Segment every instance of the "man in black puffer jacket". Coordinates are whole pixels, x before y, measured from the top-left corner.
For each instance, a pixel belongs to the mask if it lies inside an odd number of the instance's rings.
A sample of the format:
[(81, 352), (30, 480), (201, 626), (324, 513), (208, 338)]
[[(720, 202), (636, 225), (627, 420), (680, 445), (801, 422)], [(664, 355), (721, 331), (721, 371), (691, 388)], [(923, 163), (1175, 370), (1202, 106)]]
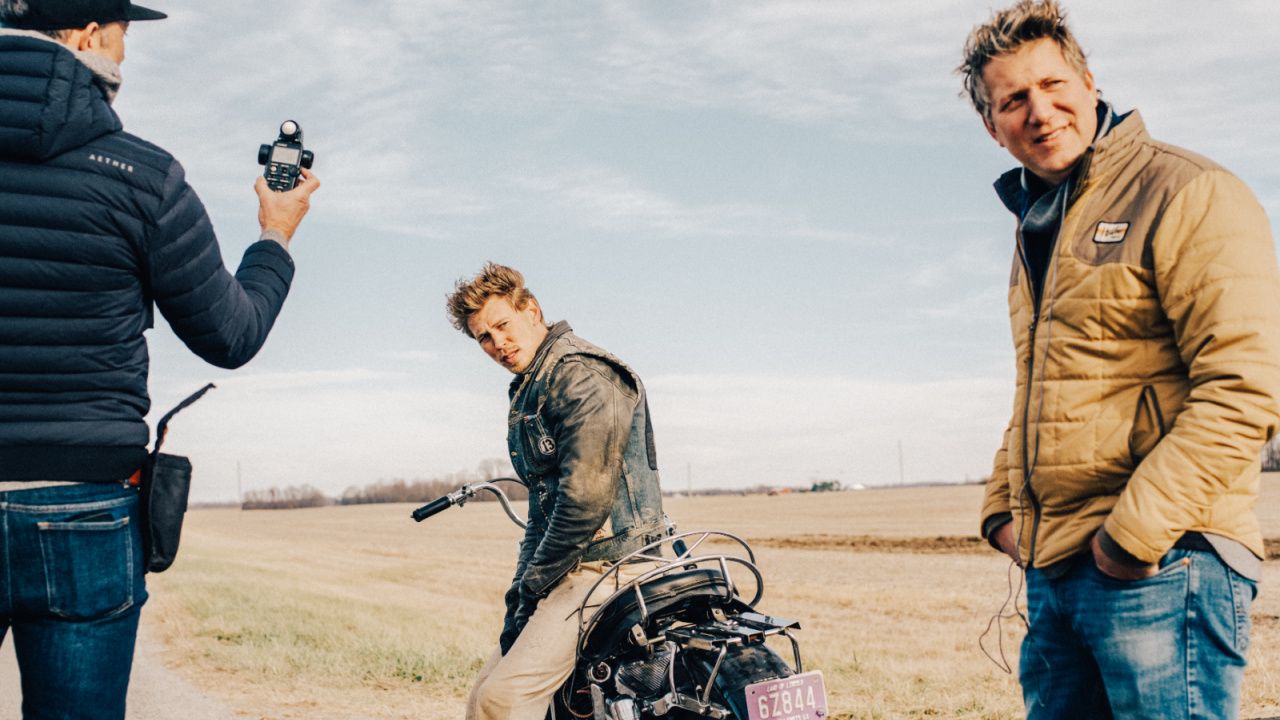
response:
[(140, 607), (146, 599), (135, 489), (129, 481), (144, 463), (149, 434), (145, 330), (153, 326), (153, 304), (192, 351), (220, 368), (242, 366), (260, 350), (284, 302), (295, 270), (287, 247), (319, 183), (308, 171), (296, 189), (276, 194), (258, 177), (262, 238), (248, 248), (234, 278), (224, 267), (210, 220), (176, 160), (163, 150), (125, 132), (110, 104), (118, 88), (128, 22), (166, 17), (123, 0), (0, 0), (0, 225), (0, 641), (11, 627), (21, 672), (25, 718), (122, 718)]

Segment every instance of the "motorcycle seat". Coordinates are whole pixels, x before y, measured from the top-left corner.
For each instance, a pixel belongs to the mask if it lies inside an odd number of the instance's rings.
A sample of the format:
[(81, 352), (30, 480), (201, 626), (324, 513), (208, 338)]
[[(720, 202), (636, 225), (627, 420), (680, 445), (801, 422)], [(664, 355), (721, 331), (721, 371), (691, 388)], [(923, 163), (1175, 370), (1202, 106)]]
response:
[(583, 653), (590, 657), (602, 657), (615, 650), (633, 626), (641, 622), (646, 612), (650, 620), (685, 610), (696, 610), (699, 605), (704, 613), (712, 605), (749, 610), (745, 603), (731, 595), (729, 587), (722, 573), (716, 568), (695, 568), (656, 577), (642, 584), (640, 590), (644, 603), (643, 611), (635, 592), (623, 593), (601, 612), (582, 645)]

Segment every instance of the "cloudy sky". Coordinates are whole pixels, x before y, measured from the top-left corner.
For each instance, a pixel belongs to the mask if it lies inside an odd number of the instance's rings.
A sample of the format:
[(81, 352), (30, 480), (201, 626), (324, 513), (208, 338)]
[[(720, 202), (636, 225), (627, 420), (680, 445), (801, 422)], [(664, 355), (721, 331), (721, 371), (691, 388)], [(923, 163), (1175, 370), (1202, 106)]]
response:
[[(310, 483), (330, 493), (383, 479), (439, 476), (505, 455), (506, 373), (446, 322), (442, 301), (456, 279), (491, 259), (521, 268), (548, 314), (631, 362), (648, 384), (665, 484), (675, 488), (807, 483), (818, 478), (865, 484), (961, 480), (985, 475), (1011, 406), (1013, 367), (1004, 295), (1012, 254), (1011, 222), (989, 185), (1013, 161), (985, 134), (952, 73), (967, 30), (990, 15), (987, 0), (879, 3), (406, 0), (201, 3), (153, 0), (172, 19), (131, 27), (119, 110), (126, 128), (175, 152), (209, 209), (230, 267), (256, 237), (256, 151), (287, 117), (300, 122), (324, 184), (292, 246), (298, 269), (292, 293), (266, 349), (245, 368), (231, 374), (201, 364), (158, 322), (151, 341), (153, 417), (210, 379), (220, 388), (174, 421), (168, 447), (194, 458), (197, 500), (235, 499), (238, 464), (244, 489)], [(1274, 219), (1280, 216), (1280, 86), (1280, 5), (1266, 0), (1208, 3), (1198, 0), (1076, 0), (1067, 4), (1101, 90), (1121, 110), (1138, 107), (1154, 136), (1207, 154), (1246, 179)]]

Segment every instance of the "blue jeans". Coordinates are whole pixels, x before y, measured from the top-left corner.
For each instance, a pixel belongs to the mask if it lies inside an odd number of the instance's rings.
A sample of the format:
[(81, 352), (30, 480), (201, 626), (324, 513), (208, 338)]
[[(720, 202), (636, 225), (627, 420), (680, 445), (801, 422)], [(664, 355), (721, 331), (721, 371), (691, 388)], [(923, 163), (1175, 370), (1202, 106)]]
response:
[(12, 627), (14, 647), (20, 670), (25, 720), (123, 719), (140, 609), (146, 598), (137, 510), (138, 491), (119, 484), (80, 484), (0, 493), (0, 642)]
[(1022, 645), (1020, 679), (1029, 720), (1137, 719), (1166, 720), (1196, 719), (1233, 720), (1238, 717), (1241, 684), (1250, 630), (1249, 607), (1257, 591), (1255, 584), (1232, 571), (1211, 551), (1173, 549), (1161, 561), (1161, 570), (1151, 578), (1132, 582), (1113, 579), (1100, 573), (1087, 553), (1076, 560), (1068, 573), (1053, 580), (1034, 568), (1027, 572), (1027, 603), (1030, 629)]

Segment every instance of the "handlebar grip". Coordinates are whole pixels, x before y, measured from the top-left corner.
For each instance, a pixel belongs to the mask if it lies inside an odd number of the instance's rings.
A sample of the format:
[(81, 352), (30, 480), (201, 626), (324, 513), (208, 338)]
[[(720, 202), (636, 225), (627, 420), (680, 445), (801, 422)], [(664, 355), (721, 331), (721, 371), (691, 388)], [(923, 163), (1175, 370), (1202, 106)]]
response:
[(425, 505), (413, 511), (412, 517), (415, 521), (420, 522), (452, 506), (454, 501), (447, 495), (436, 499)]

